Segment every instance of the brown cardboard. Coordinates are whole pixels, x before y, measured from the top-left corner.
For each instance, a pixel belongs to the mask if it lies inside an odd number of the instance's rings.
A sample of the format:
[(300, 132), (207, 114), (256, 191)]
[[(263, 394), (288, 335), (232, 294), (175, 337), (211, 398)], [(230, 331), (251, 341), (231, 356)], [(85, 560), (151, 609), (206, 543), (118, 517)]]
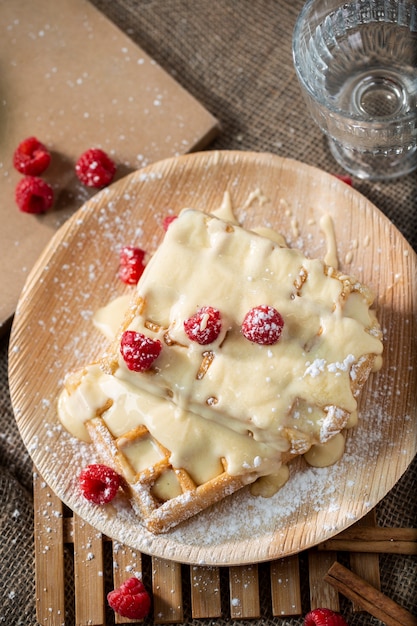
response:
[[(201, 105), (122, 32), (86, 0), (13, 0), (0, 3), (0, 255), (0, 332), (12, 315), (29, 271), (43, 248), (60, 225), (96, 191), (84, 187), (75, 176), (74, 165), (79, 155), (89, 147), (102, 147), (119, 165), (115, 180), (136, 169), (163, 158), (196, 150), (206, 145), (218, 132), (218, 122)], [(53, 162), (42, 177), (53, 186), (55, 194), (54, 208), (46, 215), (37, 216), (20, 213), (14, 199), (15, 187), (22, 175), (13, 169), (12, 156), (15, 148), (23, 138), (34, 135), (50, 148)]]

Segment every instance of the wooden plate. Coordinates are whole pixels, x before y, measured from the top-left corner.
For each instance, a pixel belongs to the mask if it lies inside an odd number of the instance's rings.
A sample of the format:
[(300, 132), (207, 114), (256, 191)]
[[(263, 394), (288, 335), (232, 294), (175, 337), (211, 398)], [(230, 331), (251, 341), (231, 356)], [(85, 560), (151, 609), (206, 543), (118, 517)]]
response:
[[(58, 231), (32, 270), (18, 304), (10, 342), (10, 388), (17, 424), (34, 463), (50, 486), (67, 505), (100, 531), (145, 553), (186, 563), (220, 565), (252, 563), (293, 554), (327, 539), (361, 518), (382, 499), (406, 470), (416, 451), (417, 408), (416, 361), (417, 266), (415, 253), (394, 226), (363, 196), (331, 175), (300, 163), (268, 154), (236, 152), (207, 152), (165, 160), (131, 174), (93, 197)], [(78, 497), (75, 475), (90, 457), (89, 446), (78, 443), (59, 426), (55, 404), (64, 374), (99, 356), (107, 344), (90, 322), (95, 310), (126, 290), (117, 277), (119, 246), (133, 243), (153, 252), (163, 236), (162, 219), (169, 212), (188, 207), (213, 210), (221, 205), (225, 191), (229, 193), (236, 215), (246, 227), (265, 225), (282, 232), (290, 245), (304, 249), (310, 256), (325, 257), (328, 245), (320, 220), (329, 215), (334, 227), (340, 268), (371, 286), (377, 295), (376, 306), (385, 337), (384, 367), (369, 380), (360, 402), (360, 424), (348, 435), (346, 452), (341, 462), (327, 469), (308, 468), (302, 460), (293, 465), (289, 482), (272, 499), (253, 498), (244, 490), (165, 535), (156, 537), (144, 531), (122, 499), (104, 508), (96, 508)]]

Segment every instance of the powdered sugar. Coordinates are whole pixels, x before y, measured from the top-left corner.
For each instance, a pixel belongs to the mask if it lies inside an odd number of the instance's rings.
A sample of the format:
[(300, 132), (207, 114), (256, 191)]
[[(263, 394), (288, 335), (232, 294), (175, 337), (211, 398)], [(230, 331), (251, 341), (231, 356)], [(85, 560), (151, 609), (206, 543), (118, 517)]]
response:
[(337, 374), (342, 371), (344, 372), (348, 371), (353, 363), (357, 360), (353, 354), (349, 354), (342, 362), (336, 362), (328, 363), (325, 359), (321, 358), (317, 358), (312, 362), (307, 361), (304, 376), (310, 376), (314, 378), (318, 376), (327, 369), (327, 371)]
[(310, 376), (314, 378), (318, 376), (322, 372), (323, 372), (326, 366), (326, 360), (324, 359), (315, 359), (311, 364), (308, 360), (306, 363), (306, 369), (304, 375), (305, 376)]

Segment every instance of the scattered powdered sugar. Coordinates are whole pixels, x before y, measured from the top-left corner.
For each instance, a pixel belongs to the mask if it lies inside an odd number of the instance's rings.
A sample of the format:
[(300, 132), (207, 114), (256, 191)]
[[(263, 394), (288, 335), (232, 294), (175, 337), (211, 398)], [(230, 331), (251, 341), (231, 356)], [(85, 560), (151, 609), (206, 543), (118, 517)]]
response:
[(336, 372), (339, 370), (344, 372), (349, 371), (352, 364), (355, 363), (356, 359), (354, 355), (350, 354), (346, 356), (346, 358), (342, 361), (344, 362), (339, 362), (329, 363), (327, 367), (328, 371), (331, 372)]
[(322, 358), (316, 358), (311, 364), (308, 360), (306, 363), (306, 368), (304, 376), (310, 376), (314, 378), (320, 375), (320, 373), (324, 372), (326, 365), (326, 360)]
[(317, 358), (312, 362), (307, 361), (304, 376), (310, 376), (314, 378), (318, 376), (327, 369), (328, 372), (335, 373), (337, 374), (338, 371), (343, 372), (349, 371), (352, 364), (357, 360), (353, 354), (349, 354), (342, 362), (333, 362), (329, 363), (323, 358)]

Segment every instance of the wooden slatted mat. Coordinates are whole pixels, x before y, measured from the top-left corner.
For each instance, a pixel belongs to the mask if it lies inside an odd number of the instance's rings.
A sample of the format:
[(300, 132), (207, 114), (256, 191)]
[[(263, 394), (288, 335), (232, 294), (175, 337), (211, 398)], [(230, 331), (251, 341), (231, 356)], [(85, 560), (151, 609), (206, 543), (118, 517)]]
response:
[[(352, 527), (306, 553), (275, 560), (268, 564), (225, 567), (188, 566), (158, 558), (151, 558), (103, 536), (88, 524), (66, 509), (36, 471), (34, 477), (34, 499), (37, 618), (41, 626), (56, 626), (64, 623), (68, 602), (64, 570), (64, 554), (67, 549), (71, 556), (74, 585), (74, 604), (72, 608), (77, 626), (106, 626), (106, 572), (111, 571), (111, 588), (117, 588), (124, 580), (135, 575), (150, 581), (153, 601), (153, 623), (158, 624), (175, 624), (190, 618), (198, 619), (223, 617), (238, 621), (263, 617), (265, 609), (260, 600), (260, 570), (269, 577), (269, 598), (268, 617), (281, 617), (301, 615), (312, 607), (324, 606), (339, 611), (339, 592), (336, 585), (326, 581), (341, 551), (349, 553), (350, 569), (357, 578), (365, 580), (374, 590), (379, 590), (379, 572), (378, 553), (417, 554), (417, 529), (376, 528), (374, 511)], [(308, 606), (302, 606), (302, 580), (309, 590)], [(136, 623), (115, 615), (115, 624)], [(357, 602), (352, 598), (353, 610), (363, 610), (363, 604)]]
[(271, 563), (270, 569), (272, 598), (272, 610), (274, 615), (290, 616), (302, 614), (299, 557), (296, 555), (276, 560)]
[(207, 617), (215, 618), (221, 616), (221, 598), (220, 591), (221, 587), (220, 576), (220, 571), (218, 567), (193, 566), (190, 569), (191, 579), (192, 616), (197, 619)]

